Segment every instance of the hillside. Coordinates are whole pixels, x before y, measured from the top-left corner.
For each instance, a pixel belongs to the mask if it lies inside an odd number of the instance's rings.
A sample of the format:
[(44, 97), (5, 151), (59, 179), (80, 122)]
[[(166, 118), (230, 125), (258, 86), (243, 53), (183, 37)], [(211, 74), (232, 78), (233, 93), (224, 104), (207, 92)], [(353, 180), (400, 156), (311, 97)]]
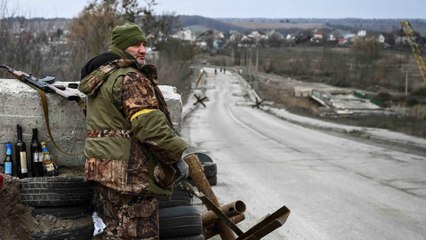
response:
[[(221, 18), (215, 19), (198, 16), (179, 16), (183, 26), (188, 27), (194, 25), (198, 25), (224, 32), (228, 32), (230, 30), (236, 30), (241, 32), (248, 31), (258, 30), (275, 29), (281, 32), (292, 29), (306, 30), (309, 29), (339, 29), (349, 31), (357, 31), (361, 29), (377, 32), (390, 32), (401, 29), (400, 22), (401, 19), (369, 19), (347, 18), (336, 19), (318, 18), (294, 18), (284, 19), (254, 18)], [(426, 34), (426, 19), (408, 19), (415, 30), (425, 37)]]
[(243, 28), (248, 29), (274, 29), (278, 30), (283, 29), (316, 29), (329, 28), (326, 24), (322, 23), (298, 23), (276, 22), (261, 22), (249, 21), (245, 22), (239, 21), (237, 22), (229, 22), (229, 24)]
[[(280, 32), (284, 33), (293, 31), (294, 32), (312, 29), (322, 29), (351, 31), (355, 32), (361, 29), (369, 31), (386, 33), (400, 31), (400, 19), (367, 19), (345, 18), (340, 19), (300, 18), (279, 19), (259, 18), (218, 18), (216, 19), (199, 16), (179, 15), (179, 19), (183, 27), (189, 28), (196, 33), (200, 33), (212, 29), (225, 33), (227, 33), (232, 30), (238, 31), (242, 33), (247, 33), (256, 30), (266, 30), (275, 29)], [(4, 21), (12, 21), (14, 24), (13, 32), (19, 32), (21, 28), (30, 29), (33, 31), (55, 31), (58, 29), (66, 29), (71, 19), (58, 18), (54, 19), (45, 19), (41, 18), (25, 19), (21, 17), (16, 18), (2, 19)], [(426, 19), (408, 19), (415, 31), (426, 37)]]
[(206, 29), (212, 29), (223, 32), (228, 32), (232, 30), (243, 32), (245, 28), (237, 26), (232, 25), (219, 20), (204, 17), (200, 16), (194, 16), (180, 15), (179, 19), (184, 27), (192, 28), (191, 27), (196, 25), (199, 29), (201, 25), (202, 26)]

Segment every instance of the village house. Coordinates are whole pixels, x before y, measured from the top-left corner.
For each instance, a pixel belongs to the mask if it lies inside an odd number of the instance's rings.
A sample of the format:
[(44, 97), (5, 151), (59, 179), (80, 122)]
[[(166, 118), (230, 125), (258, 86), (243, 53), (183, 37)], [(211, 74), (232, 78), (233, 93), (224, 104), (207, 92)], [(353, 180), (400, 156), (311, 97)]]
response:
[(191, 30), (187, 28), (181, 28), (179, 31), (172, 35), (170, 36), (173, 38), (179, 39), (185, 41), (194, 41), (195, 39), (195, 37), (193, 35)]
[(359, 30), (357, 34), (357, 37), (363, 38), (367, 36), (367, 31), (365, 30)]
[(312, 42), (318, 43), (323, 41), (324, 36), (323, 32), (319, 31), (320, 30), (315, 29), (312, 34), (312, 36), (310, 40)]
[(329, 34), (328, 38), (327, 36), (327, 41), (336, 41), (337, 40), (335, 36), (333, 34)]
[(386, 39), (385, 39), (384, 35), (380, 34), (379, 34), (376, 39), (376, 42), (384, 44)]

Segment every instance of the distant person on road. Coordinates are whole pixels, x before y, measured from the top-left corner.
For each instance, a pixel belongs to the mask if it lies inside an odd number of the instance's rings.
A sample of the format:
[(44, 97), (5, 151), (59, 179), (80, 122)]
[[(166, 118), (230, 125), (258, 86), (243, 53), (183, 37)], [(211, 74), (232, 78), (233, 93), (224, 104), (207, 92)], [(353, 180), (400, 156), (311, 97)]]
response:
[(99, 55), (90, 60), (81, 70), (81, 81), (79, 89), (88, 96), (87, 103), (87, 137), (84, 150), (86, 158), (85, 169), (85, 179), (94, 182), (94, 202), (95, 208), (107, 226), (106, 231), (98, 238), (105, 239), (159, 239), (159, 207), (158, 196), (170, 196), (173, 184), (188, 175), (188, 165), (181, 159), (188, 145), (174, 131), (168, 109), (162, 94), (157, 85), (157, 72), (154, 65), (145, 65), (146, 49), (146, 40), (144, 32), (136, 25), (130, 22), (112, 29), (112, 42), (108, 52)]

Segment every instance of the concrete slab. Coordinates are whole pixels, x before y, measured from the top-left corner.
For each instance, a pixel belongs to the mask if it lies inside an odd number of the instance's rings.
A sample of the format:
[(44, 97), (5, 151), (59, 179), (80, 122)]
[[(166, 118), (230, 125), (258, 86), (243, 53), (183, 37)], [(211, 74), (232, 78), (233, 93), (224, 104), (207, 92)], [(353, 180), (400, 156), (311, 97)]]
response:
[[(56, 161), (61, 165), (75, 166), (83, 164), (84, 158), (82, 154), (75, 156), (68, 156), (61, 153), (54, 147), (49, 137), (45, 122), (39, 95), (36, 90), (25, 84), (15, 79), (0, 79), (0, 142), (2, 146), (1, 157), (5, 156), (4, 155), (3, 147), (5, 142), (16, 142), (17, 138), (16, 127), (17, 124), (21, 125), (23, 130), (23, 140), (27, 143), (27, 151), (31, 140), (32, 128), (38, 128), (40, 141), (46, 141), (49, 150)], [(86, 132), (84, 114), (76, 102), (70, 102), (54, 94), (48, 94), (49, 119), (53, 137), (55, 141), (64, 151), (72, 153), (82, 153)]]
[[(36, 90), (16, 79), (0, 79), (0, 159), (4, 159), (5, 153), (5, 149), (4, 144), (8, 142), (14, 143), (17, 139), (16, 127), (17, 123), (23, 127), (23, 139), (27, 145), (28, 150), (31, 140), (32, 128), (38, 128), (40, 141), (46, 141), (48, 148), (52, 155), (59, 165), (66, 166), (78, 166), (84, 164), (83, 150), (86, 133), (85, 117), (82, 111), (76, 102), (66, 100), (54, 94), (47, 94), (48, 100), (50, 126), (54, 140), (61, 148), (67, 152), (74, 153), (82, 153), (75, 156), (69, 156), (58, 151), (49, 138), (47, 129), (39, 96)], [(171, 86), (160, 86), (169, 108), (174, 126), (177, 131), (180, 131), (182, 122), (182, 107), (181, 96), (176, 92), (176, 88)], [(83, 96), (85, 95), (79, 92)]]
[(340, 116), (349, 115), (356, 115), (360, 116), (375, 115), (391, 115), (395, 114), (392, 110), (386, 109), (379, 106), (374, 103), (369, 99), (358, 97), (355, 92), (341, 93), (336, 93), (325, 91), (313, 89), (311, 93), (311, 98), (319, 103), (327, 109), (320, 114), (342, 115)]

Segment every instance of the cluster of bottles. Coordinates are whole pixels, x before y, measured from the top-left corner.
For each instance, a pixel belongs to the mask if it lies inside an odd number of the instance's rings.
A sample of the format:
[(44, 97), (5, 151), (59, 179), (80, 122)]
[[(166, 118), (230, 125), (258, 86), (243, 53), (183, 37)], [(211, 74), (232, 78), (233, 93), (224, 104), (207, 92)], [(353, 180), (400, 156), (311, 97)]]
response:
[(12, 155), (12, 143), (6, 143), (6, 155), (3, 163), (0, 163), (0, 168), (4, 168), (4, 174), (16, 176), (20, 178), (25, 178), (30, 176), (34, 177), (49, 176), (54, 176), (58, 174), (57, 170), (58, 168), (56, 164), (53, 160), (48, 150), (45, 142), (39, 142), (38, 136), (38, 132), (37, 128), (33, 128), (32, 133), (32, 138), (30, 148), (30, 159), (27, 158), (27, 150), (26, 145), (22, 137), (22, 129), (20, 125), (17, 125), (17, 135), (18, 139), (15, 145), (14, 151), (15, 153), (13, 158)]

